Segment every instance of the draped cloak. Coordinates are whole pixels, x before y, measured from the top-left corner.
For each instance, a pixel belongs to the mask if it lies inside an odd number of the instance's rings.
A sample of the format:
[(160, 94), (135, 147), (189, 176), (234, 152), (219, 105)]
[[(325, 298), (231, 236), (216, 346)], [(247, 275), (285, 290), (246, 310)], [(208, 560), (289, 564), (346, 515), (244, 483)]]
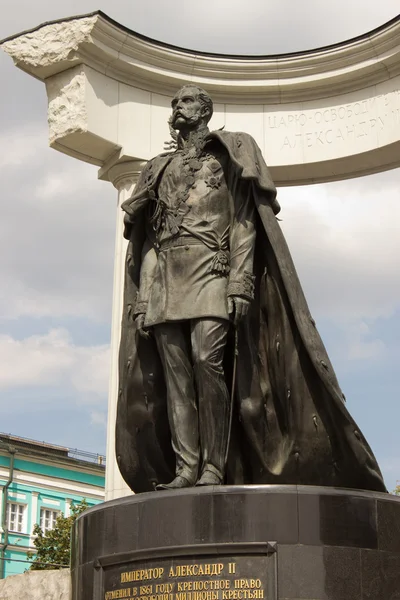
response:
[[(208, 136), (227, 153), (231, 168), (252, 187), (252, 194), (257, 211), (257, 231), (254, 261), (255, 295), (248, 317), (238, 326), (238, 351), (231, 433), (226, 478), (226, 484), (290, 484), (317, 485), (386, 491), (377, 462), (366, 440), (347, 410), (335, 373), (311, 315), (286, 242), (275, 216), (280, 210), (276, 197), (276, 190), (260, 150), (249, 134), (214, 131)], [(125, 236), (129, 241), (127, 252), (119, 364), (119, 388), (116, 427), (116, 457), (123, 479), (136, 493), (152, 490), (157, 484), (172, 481), (175, 471), (175, 457), (171, 447), (164, 376), (154, 338), (144, 339), (138, 335), (134, 319), (135, 301), (140, 279), (141, 254), (145, 236), (146, 209), (155, 198), (159, 180), (172, 155), (168, 152), (149, 161), (142, 172), (132, 197), (121, 205), (125, 213)], [(225, 349), (225, 370), (228, 386), (232, 386), (233, 334)]]

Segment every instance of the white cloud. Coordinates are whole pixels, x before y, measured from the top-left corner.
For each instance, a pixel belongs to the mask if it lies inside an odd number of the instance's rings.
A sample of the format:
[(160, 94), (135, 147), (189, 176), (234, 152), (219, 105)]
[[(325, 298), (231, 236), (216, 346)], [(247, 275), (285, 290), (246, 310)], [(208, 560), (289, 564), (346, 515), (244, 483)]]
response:
[(287, 239), (312, 311), (318, 317), (329, 318), (341, 323), (350, 319), (375, 319), (379, 317), (389, 318), (400, 306), (400, 278), (398, 272), (398, 258), (400, 254), (400, 237), (398, 233), (400, 218), (399, 190), (400, 186), (400, 169), (357, 180), (308, 187), (281, 189), (279, 196), (282, 206), (282, 227)]
[(0, 276), (2, 283), (0, 294), (0, 313), (3, 318), (16, 318), (20, 316), (58, 316), (73, 315), (98, 320), (109, 320), (111, 312), (116, 204), (117, 191), (109, 184), (97, 181), (95, 168), (61, 155), (46, 147), (39, 134), (30, 136), (25, 140), (24, 132), (19, 129), (0, 136), (0, 151), (5, 155), (9, 139), (14, 138), (13, 150), (8, 159), (8, 167), (2, 171), (2, 187), (0, 207)]
[(103, 428), (106, 428), (107, 424), (107, 416), (105, 411), (103, 412), (97, 411), (93, 411), (92, 410), (90, 415), (91, 419), (90, 421), (92, 425), (99, 426)]
[(74, 345), (67, 330), (63, 329), (54, 329), (43, 335), (35, 335), (21, 340), (17, 340), (8, 335), (0, 335), (0, 385), (0, 389), (35, 386), (70, 386), (78, 392), (81, 403), (99, 402), (99, 397), (104, 398), (108, 390), (109, 362), (109, 347), (104, 345), (87, 347)]
[(364, 321), (356, 321), (358, 322), (348, 324), (346, 329), (347, 345), (347, 360), (367, 361), (370, 360), (376, 361), (380, 358), (383, 357), (386, 349), (384, 342), (380, 339), (370, 339), (371, 333), (370, 327)]
[(21, 167), (25, 166), (27, 162), (37, 162), (38, 150), (39, 147), (46, 147), (47, 143), (47, 128), (44, 122), (42, 127), (34, 123), (26, 130), (16, 132), (11, 130), (4, 133), (0, 136), (0, 168), (5, 169), (11, 167)]

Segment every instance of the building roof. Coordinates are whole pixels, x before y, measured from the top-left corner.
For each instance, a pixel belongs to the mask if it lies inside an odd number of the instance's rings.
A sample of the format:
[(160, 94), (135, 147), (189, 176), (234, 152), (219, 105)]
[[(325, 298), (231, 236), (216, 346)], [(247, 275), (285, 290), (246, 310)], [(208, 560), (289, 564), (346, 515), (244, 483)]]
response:
[(7, 451), (11, 448), (18, 453), (34, 457), (51, 461), (57, 460), (62, 462), (67, 466), (73, 466), (94, 469), (103, 473), (105, 469), (106, 458), (104, 455), (71, 448), (39, 441), (4, 433), (0, 433), (0, 453)]

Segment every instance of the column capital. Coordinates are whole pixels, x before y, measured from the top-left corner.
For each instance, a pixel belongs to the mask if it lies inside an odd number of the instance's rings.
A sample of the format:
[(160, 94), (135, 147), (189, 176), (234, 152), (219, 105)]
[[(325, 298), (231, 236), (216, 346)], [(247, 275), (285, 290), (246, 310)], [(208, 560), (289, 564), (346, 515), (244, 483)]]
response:
[(130, 186), (135, 185), (146, 161), (133, 160), (119, 163), (111, 167), (107, 173), (108, 179), (119, 192), (120, 190), (128, 185)]

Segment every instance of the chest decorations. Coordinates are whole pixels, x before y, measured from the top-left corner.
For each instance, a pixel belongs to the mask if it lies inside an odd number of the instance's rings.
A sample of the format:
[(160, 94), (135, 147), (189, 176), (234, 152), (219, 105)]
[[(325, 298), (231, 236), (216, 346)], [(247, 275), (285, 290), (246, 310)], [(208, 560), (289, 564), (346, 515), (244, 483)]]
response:
[[(183, 147), (176, 150), (164, 172), (163, 177), (171, 177), (171, 171), (176, 169), (176, 173), (172, 172), (173, 181), (176, 177), (176, 186), (171, 197), (163, 199), (163, 192), (156, 194), (152, 189), (153, 211), (150, 220), (156, 235), (157, 247), (163, 246), (165, 235), (169, 238), (177, 238), (180, 234), (185, 216), (193, 209), (187, 202), (191, 191), (201, 181), (209, 191), (219, 190), (223, 183), (223, 170), (220, 163), (213, 153), (209, 152), (206, 146), (207, 142), (204, 135), (188, 148)], [(191, 228), (190, 233), (215, 252), (210, 263), (209, 271), (225, 277), (229, 272), (229, 228), (222, 233), (214, 230), (210, 222), (208, 228), (208, 235), (204, 236), (201, 231), (194, 233)], [(199, 175), (204, 166), (206, 171)], [(206, 219), (202, 219), (203, 224)]]
[(183, 147), (176, 150), (172, 158), (172, 162), (177, 156), (181, 156), (181, 163), (182, 169), (180, 175), (180, 180), (183, 185), (176, 196), (174, 206), (169, 206), (163, 199), (158, 197), (154, 193), (155, 209), (151, 219), (157, 238), (162, 229), (173, 236), (179, 235), (180, 228), (184, 217), (190, 209), (186, 203), (189, 197), (190, 191), (195, 185), (196, 179), (196, 173), (201, 170), (203, 163), (204, 147), (206, 143), (206, 136), (208, 132), (197, 136), (193, 144), (188, 148)]

